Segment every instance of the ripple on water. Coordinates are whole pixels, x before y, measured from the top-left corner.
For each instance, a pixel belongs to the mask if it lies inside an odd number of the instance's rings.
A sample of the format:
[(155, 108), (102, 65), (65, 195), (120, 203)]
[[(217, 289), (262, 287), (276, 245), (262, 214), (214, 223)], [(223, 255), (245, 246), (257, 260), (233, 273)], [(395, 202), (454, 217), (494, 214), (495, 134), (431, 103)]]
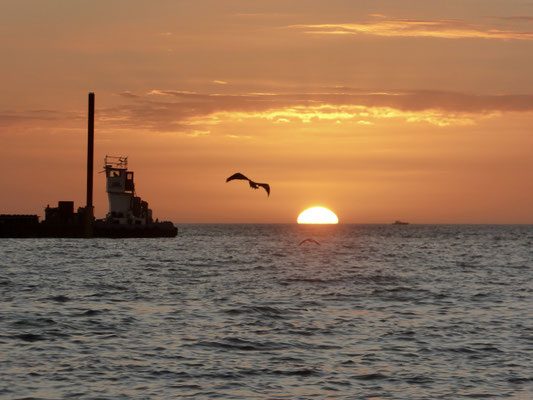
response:
[[(140, 240), (6, 240), (0, 252), (0, 332), (2, 384), (0, 398), (146, 398), (253, 399), (371, 398), (394, 399), (527, 398), (533, 383), (530, 367), (533, 363), (532, 295), (531, 226), (368, 226), (304, 227), (293, 225), (185, 225), (176, 239)], [(322, 245), (306, 249), (296, 246), (305, 237), (314, 237)]]

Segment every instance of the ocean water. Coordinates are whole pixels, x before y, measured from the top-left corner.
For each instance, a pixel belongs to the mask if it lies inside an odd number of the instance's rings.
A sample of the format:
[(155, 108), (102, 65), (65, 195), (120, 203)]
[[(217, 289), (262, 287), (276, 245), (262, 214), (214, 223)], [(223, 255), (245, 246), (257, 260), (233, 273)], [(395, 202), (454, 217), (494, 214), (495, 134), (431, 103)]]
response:
[[(1, 239), (0, 244), (0, 397), (8, 399), (131, 399), (514, 399), (533, 399), (533, 226), (358, 225), (308, 226), (295, 225), (181, 225), (177, 239)], [(303, 242), (308, 237), (321, 243)]]

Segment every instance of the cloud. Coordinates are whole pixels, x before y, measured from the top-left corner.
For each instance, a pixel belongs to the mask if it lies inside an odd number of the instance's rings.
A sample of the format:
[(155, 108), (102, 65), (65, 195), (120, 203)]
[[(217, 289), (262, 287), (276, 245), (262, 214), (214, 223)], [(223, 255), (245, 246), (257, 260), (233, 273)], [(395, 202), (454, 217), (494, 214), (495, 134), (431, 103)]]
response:
[(188, 96), (197, 94), (197, 92), (192, 91), (188, 91), (168, 90), (163, 90), (155, 89), (148, 92), (147, 95), (167, 95), (171, 96), (188, 95)]
[(64, 122), (65, 126), (71, 126), (74, 121), (74, 123), (81, 120), (86, 117), (86, 113), (76, 112), (63, 112), (51, 110), (31, 110), (23, 112), (15, 111), (6, 111), (0, 112), (0, 128), (24, 125), (32, 124), (51, 123), (56, 123), (60, 121)]
[[(397, 121), (416, 124), (423, 123), (438, 126), (471, 125), (483, 118), (488, 118), (509, 112), (533, 112), (533, 95), (480, 95), (454, 92), (432, 91), (366, 91), (345, 87), (320, 88), (312, 92), (278, 93), (238, 93), (234, 94), (200, 93), (170, 89), (159, 89), (134, 97), (136, 101), (97, 110), (96, 117), (101, 127), (117, 130), (127, 130), (163, 132), (177, 132), (193, 136), (200, 136), (214, 133), (213, 127), (226, 123), (236, 123), (247, 120), (254, 120), (280, 124), (296, 123), (307, 124), (314, 122), (337, 124), (352, 124), (362, 127), (370, 127), (385, 121)], [(40, 111), (20, 114), (0, 113), (0, 127), (15, 124), (36, 124), (53, 120), (54, 125), (62, 121), (60, 113)], [(69, 118), (83, 119), (84, 113), (71, 114)], [(120, 92), (126, 98), (131, 98), (128, 92)]]
[[(463, 125), (471, 125), (481, 118), (491, 117), (506, 112), (533, 112), (533, 95), (481, 95), (453, 92), (431, 91), (380, 91), (370, 92), (349, 88), (339, 87), (337, 88), (324, 88), (316, 92), (308, 93), (251, 93), (224, 95), (213, 93), (194, 93), (177, 90), (162, 90), (152, 91), (141, 100), (132, 105), (125, 105), (111, 109), (104, 110), (99, 114), (108, 121), (115, 121), (117, 125), (143, 127), (150, 130), (191, 132), (195, 130), (206, 130), (210, 126), (231, 122), (253, 119), (263, 120), (275, 123), (308, 123), (312, 122), (353, 123), (360, 125), (373, 125), (382, 120), (402, 120), (408, 123), (426, 123), (438, 126)], [(154, 94), (162, 95), (161, 99), (152, 100)]]
[(499, 17), (492, 17), (492, 18), (506, 21), (519, 22), (533, 22), (533, 16), (525, 15), (515, 15), (517, 16)]
[(119, 96), (129, 98), (139, 98), (140, 96), (130, 91), (123, 91), (118, 93)]
[(278, 109), (252, 112), (226, 111), (212, 113), (204, 119), (200, 118), (205, 124), (221, 123), (225, 121), (240, 121), (248, 119), (261, 119), (278, 123), (298, 122), (306, 124), (313, 122), (333, 122), (337, 123), (346, 122), (362, 125), (371, 125), (375, 123), (367, 120), (401, 119), (407, 122), (423, 122), (442, 127), (452, 125), (470, 125), (474, 123), (473, 119), (463, 114), (451, 113), (444, 113), (437, 110), (415, 111), (403, 111), (387, 107), (369, 107), (357, 105), (309, 105), (305, 106), (295, 106)]
[[(472, 38), (512, 40), (533, 40), (533, 32), (509, 29), (479, 24), (475, 24), (458, 20), (426, 20), (404, 19), (388, 19), (383, 16), (373, 15), (379, 19), (367, 22), (345, 23), (315, 24), (292, 25), (287, 27), (299, 30), (307, 34), (324, 35), (362, 35), (362, 34), (386, 37), (422, 37), (452, 39)], [(531, 18), (529, 17), (509, 17), (514, 19), (521, 18)]]

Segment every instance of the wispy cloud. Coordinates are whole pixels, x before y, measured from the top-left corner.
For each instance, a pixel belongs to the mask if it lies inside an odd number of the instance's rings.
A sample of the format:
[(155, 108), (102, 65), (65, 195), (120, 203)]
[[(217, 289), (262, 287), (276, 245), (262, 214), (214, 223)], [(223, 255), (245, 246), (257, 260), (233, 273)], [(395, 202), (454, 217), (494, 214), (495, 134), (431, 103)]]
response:
[[(111, 118), (117, 116), (123, 117), (116, 123), (125, 126), (130, 125), (141, 126), (151, 130), (190, 132), (194, 130), (208, 130), (209, 126), (218, 125), (226, 122), (256, 119), (277, 123), (308, 123), (315, 122), (352, 123), (360, 125), (372, 125), (384, 120), (396, 119), (409, 123), (426, 123), (438, 126), (463, 125), (473, 124), (481, 118), (491, 117), (506, 112), (533, 112), (533, 95), (480, 95), (451, 92), (429, 91), (382, 91), (370, 92), (347, 88), (326, 88), (317, 92), (309, 93), (253, 93), (227, 95), (208, 93), (193, 93), (177, 90), (163, 90), (151, 91), (142, 101), (103, 111), (102, 116)], [(154, 93), (164, 96), (156, 100), (152, 99)]]
[(197, 92), (192, 91), (176, 90), (167, 90), (153, 89), (146, 94), (149, 95), (162, 95), (177, 96), (182, 95), (186, 96), (197, 95)]
[(533, 22), (533, 16), (527, 15), (514, 15), (516, 16), (498, 17), (491, 17), (494, 19), (516, 22), (529, 22), (527, 23)]
[[(279, 124), (297, 123), (306, 124), (312, 123), (353, 124), (361, 127), (377, 125), (385, 121), (395, 121), (407, 123), (423, 123), (441, 127), (474, 124), (481, 119), (492, 117), (508, 112), (533, 112), (533, 95), (479, 95), (453, 92), (431, 91), (365, 91), (343, 87), (323, 88), (314, 92), (286, 93), (246, 93), (238, 94), (197, 93), (183, 90), (163, 89), (152, 90), (143, 95), (130, 96), (130, 92), (120, 92), (127, 103), (117, 106), (98, 110), (97, 117), (101, 124), (109, 129), (140, 130), (159, 132), (179, 132), (193, 136), (212, 135), (214, 126), (248, 120), (259, 120)], [(18, 114), (0, 113), (0, 126), (19, 124), (35, 124), (41, 121), (57, 124), (60, 117), (56, 112), (41, 112)], [(69, 115), (83, 118), (84, 113)]]
[(77, 122), (86, 118), (86, 113), (78, 112), (63, 112), (52, 110), (30, 110), (22, 112), (12, 111), (0, 111), (0, 128), (15, 126), (37, 124), (37, 125), (51, 123), (56, 124), (60, 122), (63, 122), (65, 126), (72, 126), (73, 122)]
[[(476, 24), (458, 20), (426, 20), (404, 19), (392, 19), (378, 15), (374, 15), (377, 19), (366, 22), (290, 25), (289, 28), (297, 29), (307, 34), (324, 35), (372, 35), (386, 37), (420, 37), (454, 39), (471, 38), (513, 40), (533, 40), (533, 32), (509, 29), (481, 24)], [(513, 18), (530, 18), (528, 17), (509, 17)]]
[(403, 111), (387, 107), (370, 107), (355, 105), (345, 105), (341, 106), (329, 105), (318, 106), (308, 105), (306, 106), (297, 106), (253, 112), (226, 111), (213, 113), (203, 118), (200, 117), (196, 123), (217, 124), (226, 121), (240, 121), (248, 119), (261, 119), (279, 123), (298, 122), (306, 124), (313, 122), (321, 122), (328, 121), (338, 123), (355, 123), (359, 125), (372, 125), (375, 123), (368, 120), (401, 119), (407, 122), (424, 122), (443, 127), (451, 125), (472, 125), (474, 121), (465, 114), (445, 113), (436, 110), (418, 111)]
[(137, 98), (141, 97), (139, 95), (134, 93), (130, 91), (123, 91), (118, 93), (119, 96), (127, 98)]

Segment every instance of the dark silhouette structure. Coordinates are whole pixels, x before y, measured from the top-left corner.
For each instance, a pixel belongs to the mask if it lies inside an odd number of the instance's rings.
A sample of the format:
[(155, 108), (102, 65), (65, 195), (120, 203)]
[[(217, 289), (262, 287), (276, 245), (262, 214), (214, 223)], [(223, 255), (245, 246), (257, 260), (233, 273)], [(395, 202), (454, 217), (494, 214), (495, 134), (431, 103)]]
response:
[(394, 225), (408, 225), (409, 223), (410, 222), (399, 221), (401, 220), (397, 220), (393, 223), (391, 224)]
[(254, 189), (258, 189), (260, 187), (264, 188), (267, 193), (268, 197), (270, 193), (270, 185), (266, 183), (258, 183), (251, 180), (242, 174), (240, 173), (236, 173), (226, 179), (226, 183), (231, 181), (234, 180), (247, 180), (249, 183), (250, 187)]
[(94, 120), (95, 96), (93, 92), (89, 93), (88, 106), (88, 135), (87, 158), (87, 185), (86, 196), (85, 219), (84, 223), (85, 237), (89, 238), (93, 237), (93, 222), (94, 218), (93, 197), (93, 175), (94, 153)]
[(59, 201), (57, 207), (46, 206), (44, 221), (40, 222), (38, 215), (20, 215), (0, 214), (0, 238), (90, 238), (94, 237), (131, 238), (176, 237), (178, 230), (171, 221), (158, 222), (152, 221), (152, 211), (148, 207), (148, 203), (135, 195), (133, 181), (133, 172), (127, 170), (126, 158), (119, 158), (121, 165), (116, 165), (108, 162), (107, 155), (105, 162), (108, 195), (110, 203), (110, 212), (104, 220), (94, 220), (93, 193), (94, 124), (95, 98), (94, 93), (89, 93), (88, 129), (87, 166), (87, 191), (86, 206), (78, 208), (75, 213), (73, 201)]

